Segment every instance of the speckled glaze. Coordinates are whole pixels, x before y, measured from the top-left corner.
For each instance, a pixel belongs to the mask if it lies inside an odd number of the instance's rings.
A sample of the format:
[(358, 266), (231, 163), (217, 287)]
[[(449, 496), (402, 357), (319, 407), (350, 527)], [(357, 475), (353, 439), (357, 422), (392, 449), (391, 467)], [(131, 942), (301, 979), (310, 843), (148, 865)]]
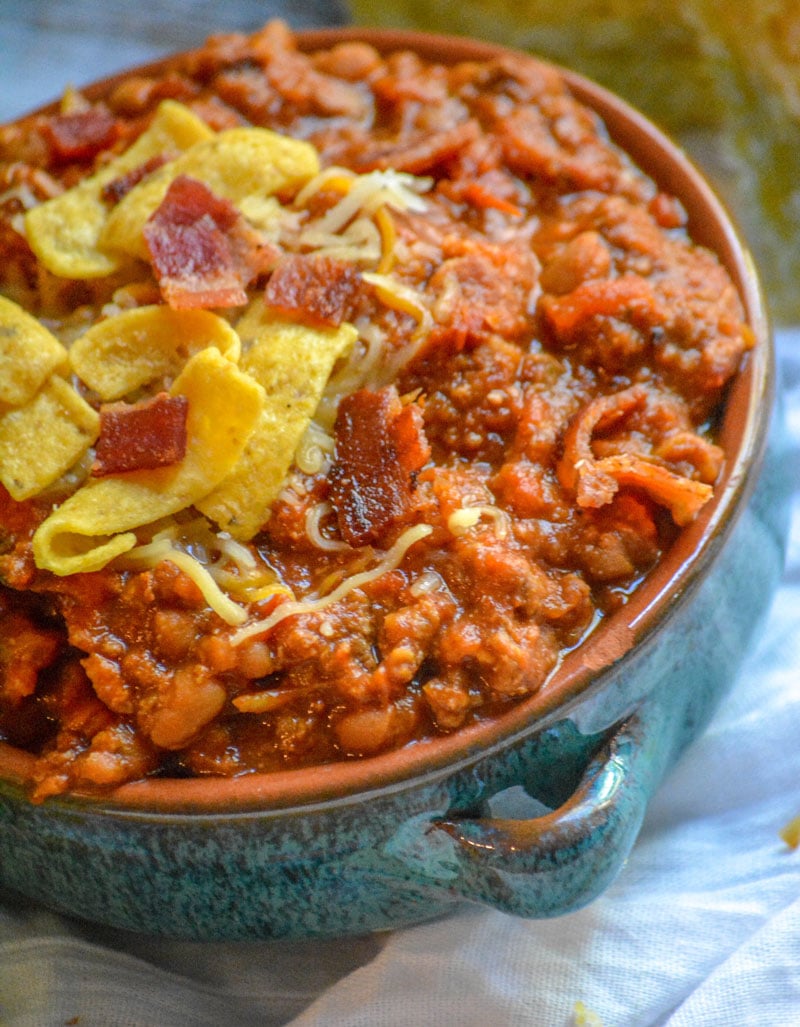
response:
[[(605, 118), (615, 139), (666, 189), (682, 197), (694, 237), (717, 250), (742, 292), (757, 345), (732, 390), (720, 438), (730, 457), (714, 501), (686, 531), (643, 589), (582, 646), (568, 655), (543, 691), (495, 722), (379, 758), (307, 771), (220, 781), (155, 781), (126, 786), (104, 802), (72, 796), (33, 806), (24, 795), (31, 762), (26, 754), (0, 745), (0, 882), (55, 909), (109, 925), (183, 938), (242, 939), (342, 935), (395, 927), (442, 915), (466, 899), (527, 917), (555, 916), (589, 903), (616, 877), (636, 838), (649, 800), (669, 767), (703, 728), (730, 685), (762, 621), (782, 570), (788, 506), (781, 465), (780, 412), (775, 402), (774, 359), (762, 295), (748, 255), (708, 186), (680, 153), (646, 120), (600, 88), (568, 73), (573, 90)], [(330, 30), (300, 35), (302, 45), (312, 49), (345, 38), (366, 38), (383, 50), (409, 46), (426, 57), (452, 61), (498, 53), (493, 45), (416, 34)], [(488, 815), (490, 799), (517, 784), (553, 811), (530, 819), (496, 819)]]

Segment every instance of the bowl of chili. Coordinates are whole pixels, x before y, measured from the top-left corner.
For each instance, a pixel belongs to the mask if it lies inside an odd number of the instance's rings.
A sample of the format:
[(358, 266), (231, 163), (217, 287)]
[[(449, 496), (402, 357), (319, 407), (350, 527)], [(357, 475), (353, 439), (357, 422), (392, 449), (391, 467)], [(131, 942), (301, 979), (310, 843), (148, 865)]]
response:
[[(554, 916), (588, 903), (619, 873), (659, 781), (712, 715), (745, 655), (781, 573), (786, 504), (779, 475), (773, 349), (759, 279), (730, 219), (701, 175), (658, 129), (616, 97), (574, 73), (488, 43), (412, 33), (355, 29), (297, 33), (276, 22), (250, 37), (233, 35), (89, 87), (2, 130), (2, 357), (9, 370), (0, 421), (2, 552), (0, 556), (0, 875), (4, 884), (61, 911), (129, 929), (200, 939), (352, 934), (417, 922), (472, 900), (526, 917)], [(500, 815), (497, 798), (520, 785), (543, 809), (524, 820)]]

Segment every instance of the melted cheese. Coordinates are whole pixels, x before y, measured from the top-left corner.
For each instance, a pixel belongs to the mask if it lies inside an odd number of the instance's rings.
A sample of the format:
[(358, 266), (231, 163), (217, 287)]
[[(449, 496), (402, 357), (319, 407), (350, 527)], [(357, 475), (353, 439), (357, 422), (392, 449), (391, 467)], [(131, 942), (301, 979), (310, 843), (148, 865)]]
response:
[(458, 536), (464, 534), (470, 529), (478, 525), (482, 518), (487, 518), (492, 521), (496, 533), (499, 538), (503, 538), (507, 536), (509, 529), (509, 518), (507, 513), (498, 507), (490, 505), (481, 505), (470, 507), (463, 507), (456, 510), (448, 517), (447, 526), (452, 535)]
[(238, 644), (252, 637), (266, 633), (283, 620), (292, 616), (319, 612), (341, 600), (351, 592), (366, 585), (398, 567), (412, 545), (431, 534), (432, 526), (425, 524), (418, 524), (405, 530), (376, 566), (369, 570), (352, 575), (343, 581), (329, 593), (312, 599), (297, 601), (288, 601), (282, 604), (265, 619), (248, 624), (234, 633), (232, 637), (233, 644)]

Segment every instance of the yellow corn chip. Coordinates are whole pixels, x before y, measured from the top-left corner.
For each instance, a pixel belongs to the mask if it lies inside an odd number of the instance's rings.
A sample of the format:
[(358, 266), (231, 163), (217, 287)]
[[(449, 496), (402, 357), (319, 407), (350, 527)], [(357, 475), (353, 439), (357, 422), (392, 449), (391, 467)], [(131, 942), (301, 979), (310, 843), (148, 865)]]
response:
[(273, 318), (260, 300), (254, 303), (236, 327), (246, 348), (240, 364), (266, 390), (266, 402), (257, 427), (236, 467), (217, 489), (196, 505), (202, 512), (238, 540), (250, 539), (266, 520), (270, 507), (285, 481), (299, 443), (313, 415), (336, 361), (350, 350), (357, 337), (357, 329), (348, 323), (334, 329), (317, 329)]
[(11, 300), (0, 296), (0, 404), (16, 407), (25, 405), (36, 393), (55, 370), (66, 364), (67, 350), (37, 319)]
[(111, 208), (103, 199), (103, 188), (121, 176), (142, 166), (151, 158), (183, 151), (199, 141), (214, 136), (213, 131), (189, 109), (175, 101), (167, 100), (161, 103), (149, 127), (126, 151), (105, 165), (93, 175), (58, 196), (30, 209), (25, 216), (25, 229), (29, 243), (42, 264), (54, 274), (64, 277), (83, 279), (106, 276), (121, 267), (120, 257), (106, 253), (97, 245)]
[(200, 310), (175, 311), (167, 306), (151, 305), (128, 310), (97, 323), (74, 342), (69, 351), (71, 365), (78, 377), (106, 401), (116, 400), (154, 379), (176, 375), (192, 355), (209, 346), (213, 346), (234, 363), (240, 356), (240, 343), (238, 335), (225, 320), (210, 311)]
[(285, 223), (286, 210), (274, 196), (248, 195), (238, 202), (239, 209), (250, 224), (263, 232), (270, 239), (277, 241), (281, 229)]
[(97, 570), (138, 543), (133, 530), (185, 509), (207, 494), (234, 468), (259, 418), (264, 402), (264, 390), (214, 348), (207, 348), (191, 358), (171, 390), (173, 394), (188, 397), (187, 448), (184, 459), (176, 466), (91, 479), (43, 521), (33, 538), (33, 551), (37, 566), (59, 575)]
[(102, 244), (107, 250), (149, 259), (143, 233), (146, 222), (161, 203), (172, 181), (180, 175), (187, 175), (205, 183), (214, 194), (237, 204), (250, 197), (267, 197), (281, 190), (299, 186), (319, 171), (319, 156), (311, 144), (261, 128), (230, 128), (209, 140), (198, 143), (175, 160), (159, 169), (129, 192), (111, 212), (102, 235)]
[(99, 430), (99, 416), (64, 379), (54, 375), (33, 399), (23, 406), (9, 411), (0, 417), (0, 479), (14, 500), (20, 501), (38, 494), (59, 478), (83, 456), (95, 440)]

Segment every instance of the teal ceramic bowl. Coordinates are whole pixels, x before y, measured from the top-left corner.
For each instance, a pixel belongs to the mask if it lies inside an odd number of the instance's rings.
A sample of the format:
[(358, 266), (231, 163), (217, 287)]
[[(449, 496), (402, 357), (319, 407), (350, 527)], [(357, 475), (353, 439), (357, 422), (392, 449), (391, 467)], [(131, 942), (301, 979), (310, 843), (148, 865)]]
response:
[[(25, 796), (32, 758), (17, 749), (0, 745), (0, 883), (55, 910), (121, 928), (193, 939), (257, 939), (361, 933), (436, 918), (466, 900), (526, 917), (547, 917), (573, 910), (595, 898), (619, 872), (635, 840), (650, 798), (681, 752), (697, 736), (732, 683), (762, 620), (782, 571), (787, 503), (779, 467), (781, 458), (773, 350), (762, 294), (748, 253), (708, 185), (678, 149), (638, 113), (590, 82), (566, 72), (573, 91), (605, 119), (611, 134), (664, 189), (682, 198), (694, 238), (715, 250), (738, 285), (757, 344), (731, 389), (720, 437), (729, 457), (714, 500), (688, 528), (633, 599), (567, 658), (542, 691), (498, 719), (434, 742), (424, 742), (384, 756), (315, 769), (221, 780), (154, 780), (126, 786), (102, 801), (72, 796), (32, 805)], [(347, 38), (366, 38), (383, 51), (408, 46), (427, 58), (451, 61), (497, 54), (498, 47), (466, 40), (366, 30), (332, 30), (300, 35), (301, 45), (311, 49)], [(493, 798), (517, 785), (542, 804), (542, 813), (527, 820), (491, 816)]]

